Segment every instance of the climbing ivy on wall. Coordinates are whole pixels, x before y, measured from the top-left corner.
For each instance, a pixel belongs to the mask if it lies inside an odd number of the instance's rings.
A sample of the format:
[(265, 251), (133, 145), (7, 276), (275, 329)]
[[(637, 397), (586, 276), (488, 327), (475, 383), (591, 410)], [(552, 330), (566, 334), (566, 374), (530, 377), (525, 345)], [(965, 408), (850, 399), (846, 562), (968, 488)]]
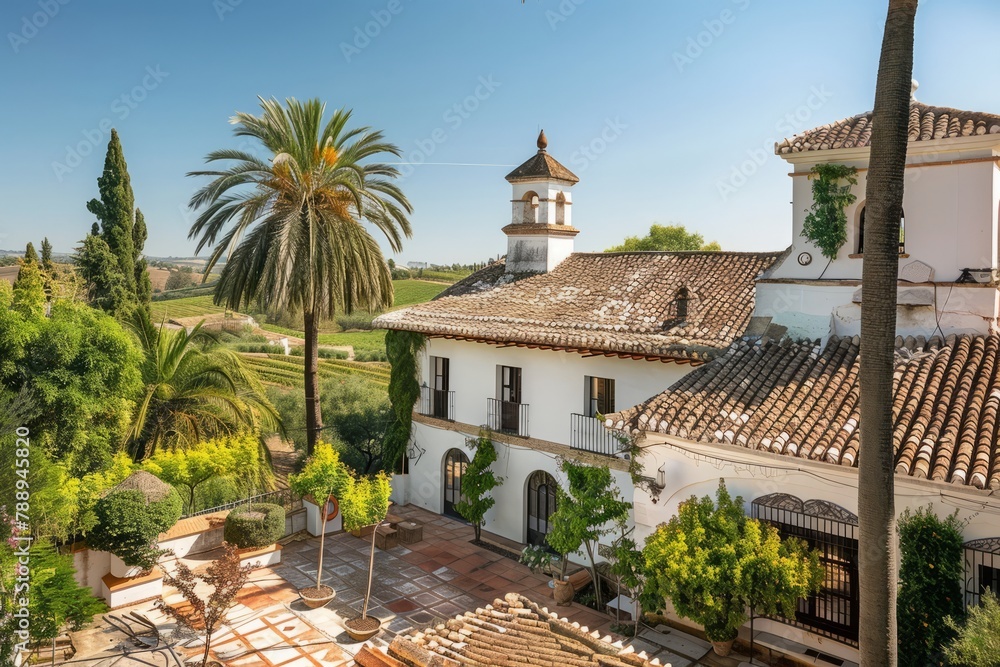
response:
[(857, 184), (857, 169), (846, 164), (817, 164), (811, 171), (813, 202), (804, 223), (802, 235), (818, 247), (824, 256), (831, 260), (835, 259), (839, 250), (847, 240), (847, 220), (845, 209), (856, 201), (856, 196), (851, 193), (851, 186)]
[(389, 330), (386, 335), (386, 346), (387, 358), (391, 365), (388, 393), (396, 418), (387, 431), (384, 463), (387, 469), (396, 470), (404, 456), (411, 432), (413, 406), (420, 397), (420, 387), (418, 378), (417, 357), (425, 342), (424, 336), (414, 332)]

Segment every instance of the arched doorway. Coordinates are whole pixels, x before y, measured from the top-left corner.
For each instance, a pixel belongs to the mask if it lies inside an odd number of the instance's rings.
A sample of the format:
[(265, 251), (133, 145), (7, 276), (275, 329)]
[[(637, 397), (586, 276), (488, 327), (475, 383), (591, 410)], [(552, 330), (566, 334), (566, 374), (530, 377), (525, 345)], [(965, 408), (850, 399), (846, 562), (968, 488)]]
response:
[(462, 478), (469, 463), (469, 459), (461, 449), (451, 449), (446, 454), (444, 466), (444, 514), (453, 518), (462, 519), (461, 515), (455, 510), (454, 505), (462, 499), (461, 491), (462, 485)]
[(556, 510), (557, 500), (557, 482), (549, 473), (539, 470), (530, 475), (527, 486), (527, 543), (532, 545), (547, 546), (545, 538), (550, 528), (549, 519)]

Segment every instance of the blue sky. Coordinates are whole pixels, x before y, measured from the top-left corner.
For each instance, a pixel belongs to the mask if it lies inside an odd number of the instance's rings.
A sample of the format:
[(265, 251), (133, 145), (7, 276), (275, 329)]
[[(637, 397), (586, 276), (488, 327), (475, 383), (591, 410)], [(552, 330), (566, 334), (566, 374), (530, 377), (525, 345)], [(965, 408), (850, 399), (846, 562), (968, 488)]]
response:
[[(772, 153), (775, 139), (871, 108), (886, 3), (867, 0), (709, 0), (698, 2), (567, 0), (371, 0), (180, 0), (145, 2), (62, 0), (7, 0), (0, 8), (0, 69), (5, 100), (0, 178), (5, 196), (0, 212), (0, 248), (18, 248), (47, 234), (58, 251), (70, 251), (94, 221), (84, 204), (95, 195), (110, 124), (119, 129), (136, 196), (149, 224), (149, 255), (192, 255), (186, 203), (199, 181), (185, 176), (213, 149), (238, 145), (227, 122), (235, 110), (256, 111), (258, 96), (321, 98), (331, 107), (352, 107), (357, 123), (379, 127), (415, 161), (515, 165), (531, 156), (539, 127), (549, 135), (549, 152), (582, 178), (573, 195), (578, 250), (600, 250), (655, 223), (679, 222), (732, 250), (779, 249), (791, 241), (788, 166)], [(413, 236), (397, 259), (446, 263), (479, 261), (506, 251), (501, 228), (510, 217), (508, 167), (422, 165), (407, 170), (402, 185), (414, 205)], [(1000, 113), (999, 2), (923, 0), (918, 15), (915, 67), (922, 102)]]

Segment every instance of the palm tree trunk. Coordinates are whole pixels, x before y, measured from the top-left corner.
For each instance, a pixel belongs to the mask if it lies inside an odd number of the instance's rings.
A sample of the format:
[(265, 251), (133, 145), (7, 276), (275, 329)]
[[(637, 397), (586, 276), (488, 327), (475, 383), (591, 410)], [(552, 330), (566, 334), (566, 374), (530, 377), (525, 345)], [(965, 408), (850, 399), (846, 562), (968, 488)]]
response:
[(307, 455), (313, 454), (322, 426), (322, 419), (320, 405), (320, 400), (318, 366), (318, 319), (312, 310), (308, 309), (304, 314), (304, 348), (304, 373), (306, 408), (307, 450)]
[(892, 667), (896, 665), (896, 559), (894, 491), (894, 454), (892, 440), (892, 404), (898, 262), (899, 223), (902, 211), (913, 54), (914, 22), (918, 0), (890, 0), (879, 66), (873, 115), (873, 129), (866, 192), (866, 216), (862, 286), (861, 352), (861, 452), (858, 489), (860, 525), (860, 663), (868, 667)]

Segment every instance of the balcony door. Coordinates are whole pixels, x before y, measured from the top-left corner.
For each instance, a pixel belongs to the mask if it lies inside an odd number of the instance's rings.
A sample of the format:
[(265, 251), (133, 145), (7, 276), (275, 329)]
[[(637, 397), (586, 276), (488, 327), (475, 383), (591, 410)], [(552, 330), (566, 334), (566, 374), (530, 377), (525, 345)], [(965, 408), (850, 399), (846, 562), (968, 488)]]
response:
[(500, 425), (502, 431), (519, 432), (519, 411), (521, 400), (521, 367), (500, 366), (500, 377), (499, 398), (501, 402), (501, 421)]
[(430, 360), (431, 390), (431, 416), (441, 419), (448, 419), (452, 416), (448, 414), (449, 402), (448, 398), (450, 373), (450, 363), (448, 358), (432, 356)]

